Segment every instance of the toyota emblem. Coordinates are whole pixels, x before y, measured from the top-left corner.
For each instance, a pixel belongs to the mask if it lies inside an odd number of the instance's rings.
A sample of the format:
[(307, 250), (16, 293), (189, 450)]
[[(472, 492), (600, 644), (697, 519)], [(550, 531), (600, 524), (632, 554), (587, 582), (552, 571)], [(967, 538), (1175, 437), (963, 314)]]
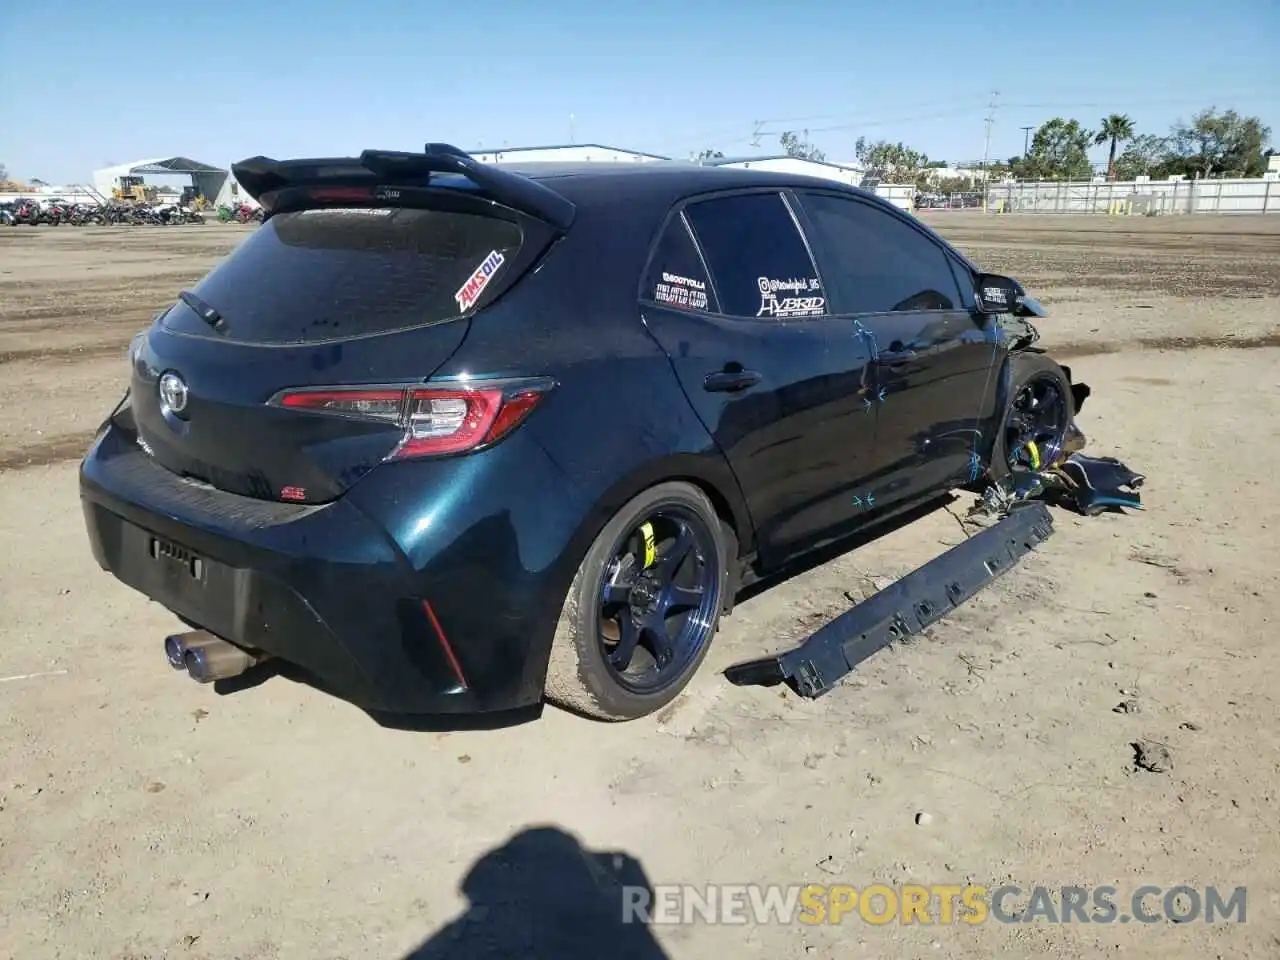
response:
[(171, 372), (167, 372), (159, 379), (159, 393), (163, 412), (179, 414), (185, 410), (188, 402), (188, 389), (186, 384), (178, 374)]

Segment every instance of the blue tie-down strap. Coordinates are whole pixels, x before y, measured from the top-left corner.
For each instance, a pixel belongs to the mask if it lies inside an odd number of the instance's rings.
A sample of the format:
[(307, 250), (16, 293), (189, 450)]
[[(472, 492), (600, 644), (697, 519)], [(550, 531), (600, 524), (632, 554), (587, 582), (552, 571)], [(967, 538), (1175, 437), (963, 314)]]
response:
[(1143, 509), (1139, 491), (1146, 477), (1131, 470), (1119, 460), (1109, 457), (1089, 457), (1078, 452), (1071, 454), (1057, 469), (1069, 484), (1068, 495), (1080, 512), (1087, 515), (1094, 515), (1109, 509)]

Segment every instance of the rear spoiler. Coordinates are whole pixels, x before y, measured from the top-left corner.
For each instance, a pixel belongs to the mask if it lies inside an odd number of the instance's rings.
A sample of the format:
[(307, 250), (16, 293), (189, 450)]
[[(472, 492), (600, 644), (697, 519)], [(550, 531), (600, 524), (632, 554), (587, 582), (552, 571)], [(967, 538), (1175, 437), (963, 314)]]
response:
[(232, 172), (237, 182), (258, 202), (267, 194), (286, 188), (352, 181), (373, 181), (381, 184), (407, 186), (425, 186), (432, 174), (453, 174), (465, 177), (499, 203), (544, 221), (560, 229), (567, 229), (573, 221), (576, 209), (572, 202), (537, 181), (478, 161), (460, 149), (444, 143), (427, 143), (422, 153), (365, 149), (358, 158), (316, 158), (279, 161), (267, 157), (257, 156), (232, 164)]

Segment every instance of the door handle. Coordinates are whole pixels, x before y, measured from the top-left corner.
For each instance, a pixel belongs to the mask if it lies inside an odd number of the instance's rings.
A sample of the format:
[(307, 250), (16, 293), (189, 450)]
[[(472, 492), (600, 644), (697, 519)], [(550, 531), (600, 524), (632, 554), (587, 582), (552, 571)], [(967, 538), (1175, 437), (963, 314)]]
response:
[(704, 389), (709, 392), (735, 392), (747, 389), (757, 384), (761, 379), (761, 375), (757, 372), (749, 370), (723, 370), (706, 375), (704, 382)]

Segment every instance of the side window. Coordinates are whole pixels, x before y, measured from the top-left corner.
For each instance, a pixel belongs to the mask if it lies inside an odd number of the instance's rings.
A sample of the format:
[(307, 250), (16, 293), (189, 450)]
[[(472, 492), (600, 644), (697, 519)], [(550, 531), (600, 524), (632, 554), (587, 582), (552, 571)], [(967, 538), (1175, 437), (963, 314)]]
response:
[(779, 193), (741, 195), (697, 202), (686, 208), (686, 215), (700, 245), (712, 275), (723, 313), (740, 317), (782, 319), (819, 316), (828, 313), (826, 295), (799, 230)]
[(641, 293), (642, 298), (672, 307), (717, 312), (718, 308), (700, 256), (693, 242), (683, 216), (678, 214), (669, 221), (654, 253)]
[(801, 201), (812, 225), (811, 234), (815, 256), (829, 287), (835, 310), (841, 313), (869, 313), (960, 309), (964, 303), (947, 255), (936, 243), (898, 218), (857, 200), (818, 194), (802, 194)]

